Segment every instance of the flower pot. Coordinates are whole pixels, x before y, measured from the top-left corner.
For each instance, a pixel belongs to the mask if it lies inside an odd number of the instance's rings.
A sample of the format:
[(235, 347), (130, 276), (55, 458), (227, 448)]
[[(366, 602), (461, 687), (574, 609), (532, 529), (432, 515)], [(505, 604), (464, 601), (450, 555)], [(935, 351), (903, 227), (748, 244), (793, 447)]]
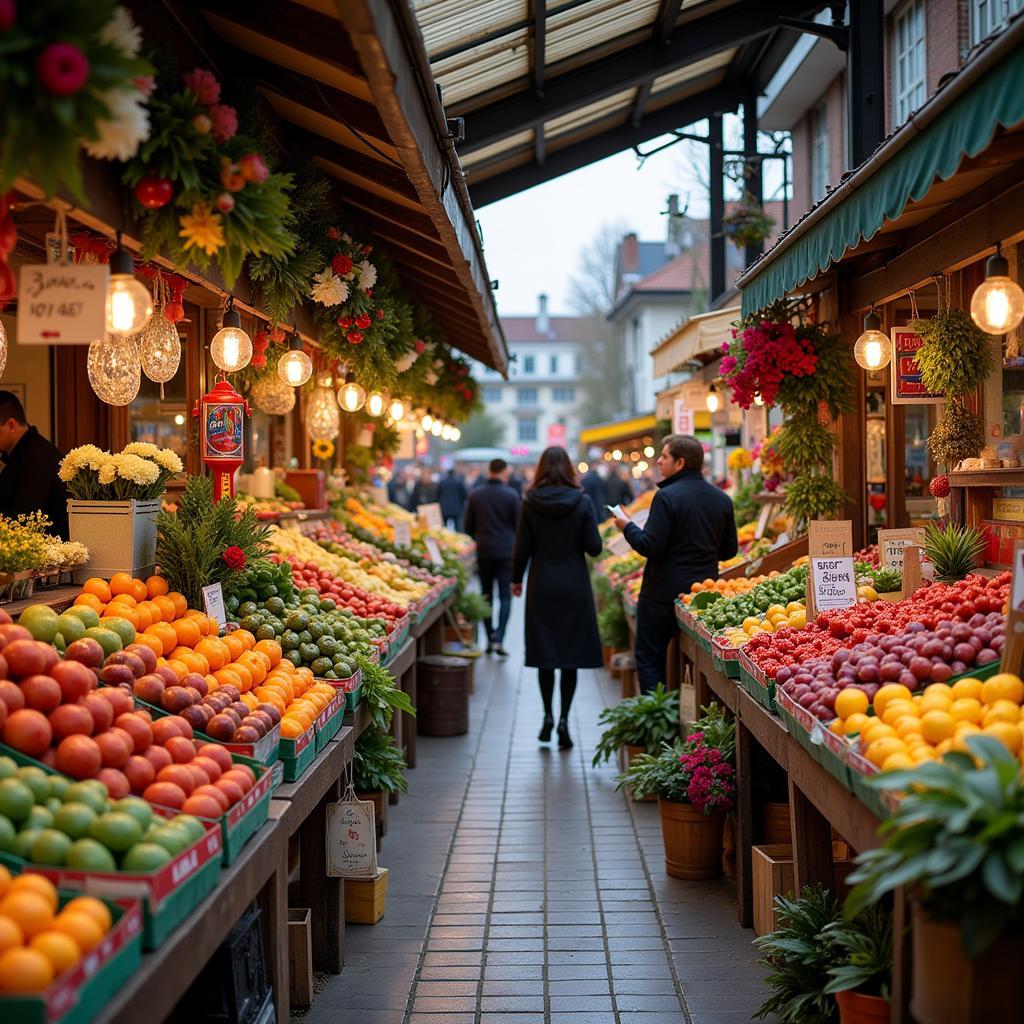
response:
[(835, 997), (839, 1010), (840, 1024), (888, 1024), (891, 1020), (891, 1006), (885, 999), (853, 991), (837, 992)]
[(760, 807), (762, 841), (766, 845), (792, 844), (792, 838), (790, 814), (790, 807), (788, 803), (770, 802), (763, 802)]
[(689, 804), (658, 799), (665, 854), (666, 871), (672, 877), (694, 880), (717, 878), (721, 873), (725, 811), (714, 811), (707, 816)]
[(912, 955), (913, 971), (911, 1001), (912, 1018), (919, 1024), (975, 1024), (975, 1022), (1009, 1020), (1008, 1009), (1018, 1004), (1020, 982), (1012, 966), (1024, 962), (1024, 934), (1004, 935), (976, 960), (969, 959), (962, 948), (958, 923), (932, 919), (917, 902), (912, 907)]
[(144, 501), (89, 501), (70, 499), (68, 504), (70, 539), (84, 544), (90, 552), (89, 562), (74, 571), (74, 583), (81, 583), (93, 576), (109, 577), (120, 571), (128, 572), (134, 577), (144, 579), (154, 572), (156, 555), (156, 518), (162, 504), (161, 498)]

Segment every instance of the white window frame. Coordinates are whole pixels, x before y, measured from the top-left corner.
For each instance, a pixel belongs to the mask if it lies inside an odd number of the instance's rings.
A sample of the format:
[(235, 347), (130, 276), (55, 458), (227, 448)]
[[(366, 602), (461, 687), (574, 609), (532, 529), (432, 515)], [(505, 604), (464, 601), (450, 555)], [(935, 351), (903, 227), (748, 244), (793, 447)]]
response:
[(896, 13), (893, 23), (893, 114), (894, 128), (902, 125), (927, 99), (926, 14), (924, 0), (911, 0)]
[(549, 357), (549, 371), (551, 375), (557, 375), (558, 371), (559, 358), (557, 354), (551, 354)]
[[(538, 424), (536, 419), (519, 419), (517, 422), (517, 441), (525, 443), (534, 442), (538, 440), (539, 434)], [(532, 428), (533, 437), (524, 436), (524, 427), (528, 427)]]
[(485, 403), (494, 404), (500, 404), (502, 396), (502, 389), (499, 387), (485, 385), (482, 391), (482, 399)]
[(575, 402), (575, 387), (567, 385), (553, 388), (552, 395), (553, 401), (559, 403), (570, 403)]
[(539, 402), (539, 393), (537, 387), (531, 387), (527, 388), (522, 388), (517, 390), (517, 406), (521, 407), (534, 408), (538, 406)]
[(523, 375), (532, 375), (535, 371), (535, 356), (531, 355), (525, 355), (523, 358)]
[(1024, 0), (971, 0), (970, 6), (971, 28), (971, 45), (976, 45), (989, 35), (1005, 26), (1010, 16), (1020, 11), (1024, 5)]
[(812, 201), (816, 202), (825, 197), (830, 179), (830, 140), (827, 111), (827, 102), (823, 97), (812, 111), (811, 124), (811, 183)]

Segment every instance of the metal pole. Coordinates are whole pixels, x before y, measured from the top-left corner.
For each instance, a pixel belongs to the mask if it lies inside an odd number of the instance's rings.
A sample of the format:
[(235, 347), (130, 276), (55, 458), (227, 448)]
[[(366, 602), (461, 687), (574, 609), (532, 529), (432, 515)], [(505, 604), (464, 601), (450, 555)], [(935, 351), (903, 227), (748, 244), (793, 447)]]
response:
[[(744, 188), (759, 206), (764, 206), (762, 162), (758, 154), (757, 102), (754, 90), (750, 88), (744, 97), (743, 106), (744, 174)], [(745, 263), (748, 267), (763, 253), (763, 241), (745, 244)]]
[(849, 0), (849, 43), (847, 51), (847, 96), (849, 128), (849, 160), (851, 168), (861, 165), (873, 152), (885, 136), (885, 93), (884, 18), (883, 0)]
[(723, 116), (719, 112), (709, 116), (710, 207), (710, 277), (712, 302), (725, 292), (726, 283), (725, 240), (722, 229), (724, 208)]

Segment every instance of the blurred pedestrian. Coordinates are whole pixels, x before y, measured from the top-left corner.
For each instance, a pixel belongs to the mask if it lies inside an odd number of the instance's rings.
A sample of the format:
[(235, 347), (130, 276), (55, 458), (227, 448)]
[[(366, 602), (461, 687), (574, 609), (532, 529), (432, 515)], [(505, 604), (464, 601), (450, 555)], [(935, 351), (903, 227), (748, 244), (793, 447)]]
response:
[(605, 484), (607, 503), (612, 506), (618, 505), (623, 506), (630, 504), (633, 499), (633, 489), (630, 482), (629, 471), (626, 466), (620, 464), (613, 467)]
[(448, 470), (445, 476), (438, 485), (438, 499), (441, 506), (441, 513), (446, 525), (453, 530), (461, 529), (462, 516), (468, 497), (465, 479), (453, 468)]
[(608, 516), (606, 509), (608, 503), (604, 480), (596, 467), (592, 467), (581, 477), (581, 484), (584, 491), (590, 499), (594, 509), (597, 523), (603, 522)]
[(402, 508), (408, 510), (410, 506), (411, 489), (405, 469), (397, 469), (388, 484), (387, 489), (389, 501)]
[(432, 469), (428, 466), (422, 466), (419, 477), (413, 489), (410, 500), (410, 510), (415, 511), (420, 505), (437, 503), (438, 497), (438, 486), (435, 481)]

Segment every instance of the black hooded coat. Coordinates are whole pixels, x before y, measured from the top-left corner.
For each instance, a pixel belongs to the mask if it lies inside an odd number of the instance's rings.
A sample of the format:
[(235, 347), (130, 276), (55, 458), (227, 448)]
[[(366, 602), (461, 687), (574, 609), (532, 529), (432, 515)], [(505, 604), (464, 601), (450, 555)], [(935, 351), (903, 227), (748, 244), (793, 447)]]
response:
[(525, 664), (530, 667), (549, 669), (597, 668), (603, 664), (596, 614), (585, 555), (597, 556), (602, 548), (592, 502), (580, 488), (557, 486), (528, 491), (521, 506), (514, 551), (512, 583), (521, 583), (529, 567), (529, 576), (526, 591)]

